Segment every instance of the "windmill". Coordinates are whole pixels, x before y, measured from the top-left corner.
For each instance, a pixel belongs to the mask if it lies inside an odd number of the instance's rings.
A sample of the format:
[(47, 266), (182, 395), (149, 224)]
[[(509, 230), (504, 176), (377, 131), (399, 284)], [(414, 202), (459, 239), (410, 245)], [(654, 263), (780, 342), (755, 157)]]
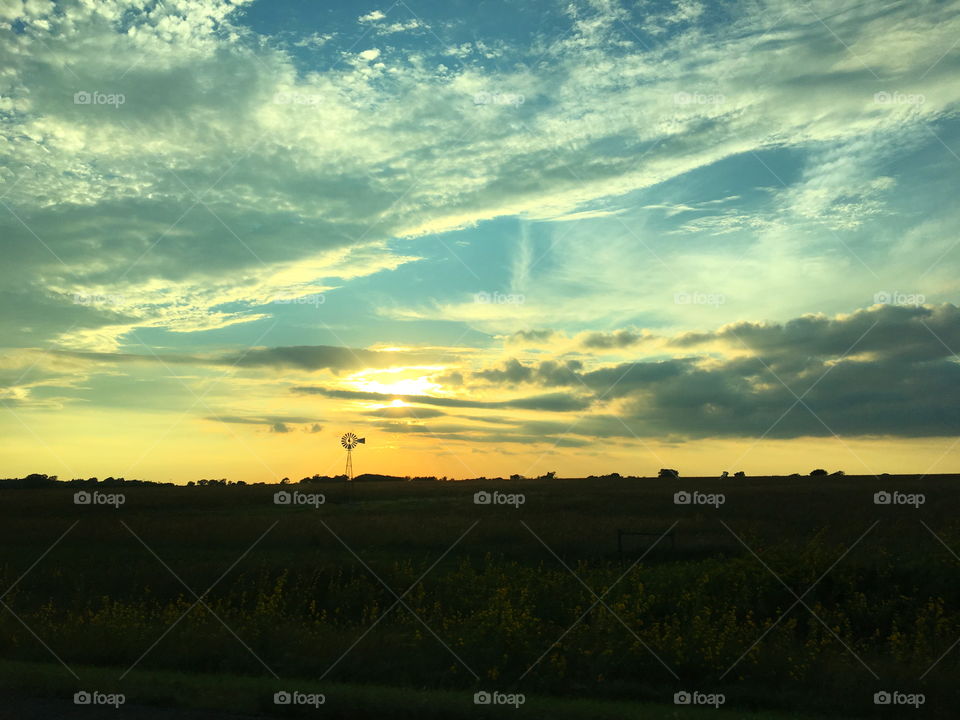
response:
[(358, 438), (356, 433), (348, 432), (341, 437), (341, 443), (347, 452), (346, 467), (345, 472), (348, 482), (353, 480), (352, 451), (358, 444), (365, 443), (365, 438)]

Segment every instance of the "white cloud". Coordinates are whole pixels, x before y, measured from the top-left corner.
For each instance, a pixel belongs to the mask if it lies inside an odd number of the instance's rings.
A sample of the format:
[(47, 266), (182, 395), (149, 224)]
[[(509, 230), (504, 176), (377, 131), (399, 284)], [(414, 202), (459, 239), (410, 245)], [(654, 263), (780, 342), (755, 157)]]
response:
[(379, 10), (375, 10), (371, 12), (358, 18), (358, 22), (364, 23), (371, 22), (375, 22), (383, 19), (387, 16), (381, 11)]
[[(782, 212), (844, 230), (884, 211), (892, 181), (877, 170), (876, 156), (912, 136), (923, 123), (952, 111), (960, 97), (955, 54), (945, 53), (960, 27), (960, 16), (907, 4), (883, 11), (865, 6), (826, 20), (850, 48), (850, 52), (807, 11), (779, 2), (755, 3), (728, 27), (699, 28), (700, 3), (679, 2), (665, 9), (659, 21), (680, 27), (651, 50), (641, 46), (623, 26), (631, 20), (617, 4), (597, 2), (574, 18), (574, 31), (546, 47), (550, 64), (533, 72), (515, 64), (493, 75), (468, 65), (454, 72), (438, 66), (425, 50), (390, 50), (391, 68), (379, 63), (378, 47), (359, 52), (361, 62), (320, 73), (301, 73), (284, 50), (256, 41), (233, 15), (233, 3), (184, 1), (162, 4), (114, 3), (19, 6), (26, 32), (3, 29), (3, 56), (2, 193), (46, 249), (14, 217), (3, 215), (4, 233), (15, 240), (18, 279), (64, 293), (107, 288), (135, 299), (131, 319), (67, 336), (90, 345), (109, 344), (138, 323), (187, 331), (256, 318), (256, 300), (291, 286), (282, 273), (297, 273), (296, 288), (328, 287), (311, 263), (319, 252), (339, 257), (347, 247), (379, 246), (388, 238), (443, 232), (500, 216), (592, 220), (612, 211), (597, 210), (598, 201), (650, 187), (738, 154), (779, 146), (815, 153), (800, 183), (776, 194)], [(564, 264), (539, 290), (554, 303), (575, 289), (584, 299), (560, 314), (536, 302), (508, 309), (514, 320), (477, 307), (440, 303), (448, 318), (478, 320), (507, 331), (549, 309), (558, 322), (616, 315), (636, 297), (634, 264), (658, 266), (632, 236), (624, 233), (601, 242), (560, 243)], [(746, 261), (752, 270), (797, 258), (775, 217), (753, 227), (768, 230), (762, 252)], [(926, 103), (914, 106), (877, 106), (865, 64), (887, 74), (877, 88), (925, 95)], [(734, 209), (695, 220), (687, 228), (730, 235), (752, 218)], [(713, 257), (690, 254), (688, 284), (713, 283)], [(73, 94), (79, 91), (124, 94), (122, 105), (74, 105)], [(195, 302), (196, 314), (149, 302), (147, 287)], [(525, 96), (524, 104), (475, 104), (474, 96), (485, 91)], [(582, 279), (582, 269), (603, 262), (603, 292)], [(384, 254), (372, 267), (390, 268), (407, 261)], [(224, 302), (249, 303), (250, 310), (215, 311)], [(387, 15), (375, 10), (358, 21), (379, 24)], [(811, 9), (826, 18), (831, 4), (818, 1)], [(210, 283), (225, 272), (243, 282)]]

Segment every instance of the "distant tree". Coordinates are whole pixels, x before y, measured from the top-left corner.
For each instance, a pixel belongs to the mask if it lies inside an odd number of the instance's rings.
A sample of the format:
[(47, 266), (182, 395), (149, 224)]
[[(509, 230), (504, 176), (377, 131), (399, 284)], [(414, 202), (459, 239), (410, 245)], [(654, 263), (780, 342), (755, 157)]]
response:
[(523, 480), (524, 478), (525, 477), (519, 474), (512, 474), (509, 479), (515, 481), (519, 480)]
[(745, 478), (746, 476), (744, 471), (737, 471), (733, 474), (735, 478)]
[(23, 487), (40, 487), (50, 485), (57, 481), (57, 476), (47, 476), (46, 474), (34, 473), (23, 479)]
[(842, 470), (838, 470), (830, 474), (833, 476), (841, 477), (845, 475), (845, 472)]
[(729, 472), (725, 470), (725, 471), (722, 472), (721, 479), (725, 479), (726, 478), (729, 476)]
[(541, 475), (541, 479), (552, 480), (556, 478), (556, 471), (547, 471), (542, 477)]
[(809, 472), (810, 476), (825, 476), (828, 474), (826, 470), (821, 468), (817, 468)]
[(658, 473), (658, 478), (666, 478), (675, 479), (679, 478), (679, 471), (675, 469), (665, 468), (661, 468)]
[(189, 481), (187, 484), (188, 487), (193, 487), (197, 484), (193, 481)]
[(285, 477), (281, 479), (280, 483), (281, 485), (285, 485), (290, 483), (290, 481), (289, 477)]

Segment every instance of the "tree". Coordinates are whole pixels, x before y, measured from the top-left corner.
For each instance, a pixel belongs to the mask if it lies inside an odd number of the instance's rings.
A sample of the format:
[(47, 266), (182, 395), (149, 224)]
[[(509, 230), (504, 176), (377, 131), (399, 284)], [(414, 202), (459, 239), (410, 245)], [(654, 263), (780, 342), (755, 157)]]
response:
[(733, 474), (735, 478), (745, 478), (746, 476), (744, 471), (737, 471)]
[(666, 468), (661, 468), (658, 474), (658, 478), (668, 478), (675, 479), (679, 478), (679, 474), (678, 470), (674, 469)]
[(821, 468), (820, 468), (812, 470), (809, 474), (810, 474), (810, 476), (825, 476), (828, 474), (826, 470)]
[(549, 471), (543, 475), (541, 479), (551, 480), (555, 479), (556, 475), (556, 471)]
[(510, 480), (517, 481), (519, 480), (523, 480), (524, 478), (522, 475), (518, 474), (513, 474), (510, 476)]

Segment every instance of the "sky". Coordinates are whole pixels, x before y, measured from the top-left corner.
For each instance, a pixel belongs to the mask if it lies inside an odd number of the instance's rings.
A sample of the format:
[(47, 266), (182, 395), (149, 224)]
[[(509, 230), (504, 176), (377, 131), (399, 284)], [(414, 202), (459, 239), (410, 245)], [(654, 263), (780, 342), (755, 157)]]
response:
[(355, 472), (449, 476), (652, 474), (667, 466), (688, 475), (807, 473), (816, 466), (853, 473), (960, 472), (960, 204), (960, 0), (751, 0), (423, 0), (334, 2), (185, 0), (9, 0), (0, 6), (0, 475), (116, 476), (179, 482), (211, 477), (258, 482), (344, 472), (343, 432), (367, 438), (354, 454)]

